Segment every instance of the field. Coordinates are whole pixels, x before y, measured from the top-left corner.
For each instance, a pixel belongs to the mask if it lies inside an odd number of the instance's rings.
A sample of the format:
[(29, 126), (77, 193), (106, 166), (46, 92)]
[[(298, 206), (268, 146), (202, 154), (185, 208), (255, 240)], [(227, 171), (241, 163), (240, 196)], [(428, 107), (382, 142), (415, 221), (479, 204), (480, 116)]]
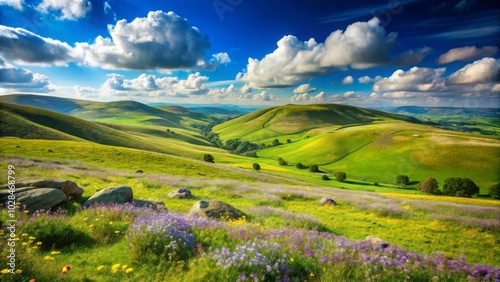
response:
[[(30, 214), (17, 212), (18, 258), (19, 276), (0, 275), (3, 281), (53, 281), (57, 280), (82, 281), (413, 281), (493, 281), (500, 278), (500, 201), (487, 197), (489, 187), (500, 181), (500, 142), (498, 137), (438, 129), (408, 117), (371, 110), (338, 105), (288, 106), (261, 110), (215, 126), (213, 130), (224, 141), (237, 138), (264, 145), (256, 158), (233, 154), (208, 141), (198, 127), (213, 125), (221, 120), (180, 107), (151, 107), (134, 102), (109, 104), (58, 100), (60, 107), (48, 102), (55, 112), (32, 107), (1, 103), (0, 163), (3, 168), (13, 164), (17, 179), (34, 177), (70, 179), (85, 190), (81, 201), (64, 203), (62, 210)], [(151, 199), (163, 201), (169, 211), (159, 212), (131, 206), (107, 205), (80, 209), (85, 200), (101, 189), (117, 185), (132, 186), (135, 199)], [(473, 179), (481, 189), (478, 197), (466, 198), (427, 195), (417, 190), (418, 183), (430, 176), (436, 177), (441, 187), (446, 178), (459, 176)], [(237, 220), (209, 220), (185, 216), (189, 209), (199, 200), (222, 200), (243, 211), (247, 216)], [(194, 194), (194, 199), (171, 199), (166, 194), (178, 188), (187, 188)], [(7, 210), (0, 213), (2, 239), (7, 239)], [(322, 172), (314, 173), (294, 166), (299, 162), (305, 165), (317, 164)], [(403, 187), (395, 183), (396, 175), (407, 174), (412, 182)], [(335, 180), (332, 173), (345, 170), (348, 178), (342, 182)], [(325, 196), (334, 199), (337, 205), (319, 205), (318, 201)], [(213, 154), (216, 163), (203, 162), (203, 154)], [(73, 266), (65, 275), (60, 273), (64, 265)], [(288, 160), (288, 165), (278, 165), (278, 157)], [(7, 183), (7, 174), (1, 174), (0, 183)], [(256, 172), (251, 166), (259, 162), (261, 169)], [(272, 146), (273, 139), (279, 139), (282, 145)], [(6, 256), (10, 249), (2, 247), (2, 256)], [(372, 235), (382, 240), (364, 240)], [(331, 176), (331, 180), (322, 180), (323, 175)]]

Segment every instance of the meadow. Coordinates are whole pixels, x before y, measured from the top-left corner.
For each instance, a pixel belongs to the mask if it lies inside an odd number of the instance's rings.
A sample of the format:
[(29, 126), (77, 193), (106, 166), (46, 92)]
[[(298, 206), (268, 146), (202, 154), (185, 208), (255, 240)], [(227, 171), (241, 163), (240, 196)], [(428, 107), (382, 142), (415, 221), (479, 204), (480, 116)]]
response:
[[(73, 267), (63, 278), (72, 281), (232, 281), (430, 281), (434, 280), (455, 281), (492, 281), (500, 276), (500, 219), (500, 202), (481, 199), (465, 199), (419, 195), (369, 193), (355, 190), (261, 182), (257, 179), (210, 179), (200, 176), (171, 175), (155, 173), (139, 175), (124, 169), (112, 169), (82, 162), (50, 162), (20, 158), (9, 158), (0, 160), (2, 166), (15, 163), (17, 173), (24, 177), (51, 177), (72, 179), (85, 189), (82, 202), (65, 204), (65, 211), (41, 211), (32, 215), (20, 213), (18, 222), (19, 242), (19, 269), (23, 272), (16, 276), (2, 275), (2, 281), (22, 281), (34, 278), (38, 281), (53, 281), (61, 278), (60, 270), (67, 263)], [(141, 199), (157, 199), (165, 202), (168, 212), (159, 212), (127, 205), (98, 206), (82, 210), (79, 205), (97, 190), (114, 185), (130, 185), (134, 190), (134, 197)], [(223, 200), (245, 212), (247, 217), (239, 220), (217, 221), (187, 217), (185, 213), (199, 199), (212, 199)], [(189, 188), (195, 197), (189, 200), (167, 198), (168, 192), (177, 188)], [(334, 206), (318, 206), (317, 201), (323, 197), (331, 197), (338, 203)], [(388, 247), (363, 240), (368, 236), (376, 236), (389, 243)], [(2, 212), (2, 221), (6, 220), (6, 212)]]

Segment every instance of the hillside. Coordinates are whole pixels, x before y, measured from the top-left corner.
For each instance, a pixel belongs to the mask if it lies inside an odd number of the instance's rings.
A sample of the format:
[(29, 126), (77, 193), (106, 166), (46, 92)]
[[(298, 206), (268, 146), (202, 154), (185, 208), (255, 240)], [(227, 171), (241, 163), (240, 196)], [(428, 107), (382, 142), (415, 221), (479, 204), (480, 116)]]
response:
[(153, 107), (134, 101), (97, 102), (48, 96), (21, 94), (0, 96), (0, 101), (14, 104), (31, 106), (58, 112), (84, 119), (94, 121), (113, 123), (140, 124), (179, 128), (190, 128), (194, 125), (205, 125), (214, 122), (219, 122), (216, 118), (181, 107), (175, 106)]
[(347, 126), (377, 123), (391, 121), (402, 121), (418, 123), (417, 119), (405, 116), (351, 106), (335, 104), (319, 104), (315, 105), (289, 105), (264, 109), (248, 114), (214, 127), (213, 131), (219, 134), (220, 138), (224, 140), (239, 138), (250, 141), (256, 141), (270, 138), (282, 135), (291, 135), (301, 133), (305, 133), (313, 129), (326, 128), (333, 127), (337, 128)]

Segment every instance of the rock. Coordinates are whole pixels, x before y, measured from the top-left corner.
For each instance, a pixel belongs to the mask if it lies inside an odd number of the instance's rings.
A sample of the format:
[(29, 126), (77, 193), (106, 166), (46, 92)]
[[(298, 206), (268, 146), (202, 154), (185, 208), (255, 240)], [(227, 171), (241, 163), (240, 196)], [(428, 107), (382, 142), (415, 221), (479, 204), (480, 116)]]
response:
[(318, 201), (319, 205), (325, 206), (323, 205), (336, 205), (336, 203), (333, 199), (326, 197), (322, 198), (319, 202)]
[(193, 198), (193, 197), (190, 190), (183, 188), (169, 192), (168, 197), (172, 198), (185, 199), (189, 199)]
[(128, 186), (116, 186), (110, 187), (105, 188), (91, 196), (83, 205), (82, 207), (86, 207), (93, 204), (104, 203), (110, 203), (121, 204), (129, 202), (133, 199), (133, 195), (132, 188)]
[[(29, 188), (23, 190), (30, 190), (36, 188), (52, 188), (61, 190), (69, 199), (79, 200), (83, 194), (84, 190), (80, 187), (74, 182), (69, 180), (57, 179), (49, 179), (31, 178), (23, 179), (17, 180), (16, 185), (16, 192), (22, 191), (21, 188)], [(0, 198), (2, 198), (2, 195), (0, 195)]]
[(369, 241), (370, 242), (374, 245), (378, 245), (383, 249), (387, 248), (389, 245), (390, 244), (381, 239), (377, 237), (373, 236), (367, 236), (365, 239), (365, 241)]
[(16, 191), (16, 202), (18, 202), (21, 208), (30, 212), (43, 209), (44, 210), (48, 210), (68, 200), (65, 193), (59, 189), (51, 188), (37, 188), (21, 191), (22, 192)]
[(192, 208), (188, 212), (188, 216), (195, 216), (213, 218), (220, 219), (218, 218), (229, 219), (238, 219), (246, 215), (241, 211), (222, 201), (213, 200), (209, 200), (205, 201), (203, 200), (195, 203)]
[(167, 210), (165, 206), (164, 202), (155, 200), (140, 200), (134, 199), (131, 201), (135, 206), (140, 207), (145, 207), (150, 208), (156, 210)]

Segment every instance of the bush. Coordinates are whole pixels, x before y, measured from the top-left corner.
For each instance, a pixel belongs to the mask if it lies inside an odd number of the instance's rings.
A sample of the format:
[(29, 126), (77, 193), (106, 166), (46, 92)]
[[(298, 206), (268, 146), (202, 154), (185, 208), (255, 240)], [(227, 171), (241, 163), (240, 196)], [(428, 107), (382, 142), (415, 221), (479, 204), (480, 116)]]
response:
[(312, 172), (320, 172), (318, 165), (314, 164), (310, 166), (309, 167), (309, 171)]
[(496, 199), (500, 199), (500, 183), (497, 183), (489, 188), (489, 193), (491, 198)]
[(291, 143), (292, 141), (289, 139), (286, 140), (287, 143)]
[(438, 195), (439, 193), (439, 188), (437, 180), (432, 177), (430, 177), (420, 183), (418, 187), (421, 192), (422, 190), (422, 192), (434, 195)]
[(331, 179), (327, 176), (329, 175), (322, 175), (322, 180), (326, 180), (324, 181), (329, 180)]
[(259, 164), (257, 163), (253, 163), (253, 165), (252, 165), (254, 170), (259, 171), (260, 171), (261, 168)]
[(336, 172), (334, 175), (335, 179), (340, 182), (343, 182), (347, 177), (345, 172)]
[(406, 175), (398, 175), (396, 181), (396, 183), (402, 185), (402, 186), (407, 185), (410, 181), (409, 182), (409, 177)]
[(280, 141), (277, 139), (275, 139), (274, 141), (273, 139), (272, 146), (276, 146), (281, 145)]
[(375, 186), (379, 186), (379, 183), (378, 182), (374, 182), (373, 186), (374, 185)]
[(296, 164), (296, 167), (299, 169), (304, 169), (308, 167), (306, 166), (305, 166), (301, 163), (300, 162)]
[(443, 188), (443, 194), (451, 196), (466, 197), (471, 197), (474, 195), (479, 193), (479, 187), (471, 180), (467, 178), (458, 178), (460, 177), (453, 178), (453, 177), (445, 180)]
[(288, 164), (288, 162), (282, 158), (281, 157), (277, 159), (279, 160), (278, 161), (279, 165), (283, 166), (287, 166)]
[(212, 155), (208, 154), (205, 154), (203, 158), (205, 162), (207, 162), (214, 163), (214, 159)]

